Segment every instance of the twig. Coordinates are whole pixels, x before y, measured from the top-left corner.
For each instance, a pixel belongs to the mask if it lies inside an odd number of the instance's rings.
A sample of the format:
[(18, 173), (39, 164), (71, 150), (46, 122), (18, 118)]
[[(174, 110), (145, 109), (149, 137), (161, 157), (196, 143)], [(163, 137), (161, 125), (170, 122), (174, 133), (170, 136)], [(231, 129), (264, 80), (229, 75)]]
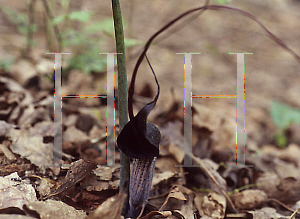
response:
[(193, 160), (195, 160), (201, 167), (204, 171), (209, 177), (217, 186), (221, 192), (225, 197), (229, 203), (231, 208), (236, 212), (238, 212), (235, 207), (232, 201), (226, 192), (222, 187), (218, 181), (211, 173), (206, 167), (203, 163), (201, 159), (196, 157), (193, 154), (192, 156)]
[(300, 209), (299, 207), (298, 209), (293, 212), (293, 214), (288, 218), (291, 219), (297, 214)]
[[(274, 198), (270, 198), (266, 201), (271, 201), (275, 202), (283, 207), (288, 210), (292, 212), (294, 212), (294, 209), (291, 208), (280, 201)], [(300, 214), (298, 212), (298, 211), (296, 213)]]

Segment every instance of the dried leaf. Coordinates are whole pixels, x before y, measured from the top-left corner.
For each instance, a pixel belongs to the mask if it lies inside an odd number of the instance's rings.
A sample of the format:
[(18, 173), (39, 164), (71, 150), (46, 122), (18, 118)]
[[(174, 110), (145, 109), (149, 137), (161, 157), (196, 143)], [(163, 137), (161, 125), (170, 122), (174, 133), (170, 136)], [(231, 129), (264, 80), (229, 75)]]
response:
[(211, 192), (213, 193), (209, 193), (208, 195), (201, 198), (198, 196), (196, 199), (198, 203), (196, 205), (201, 216), (206, 216), (204, 215), (211, 217), (215, 219), (220, 219), (225, 217), (226, 203), (226, 198), (222, 195), (215, 192)]
[(119, 175), (120, 167), (112, 167), (102, 166), (98, 165), (97, 170), (96, 168), (93, 172), (96, 176), (97, 177), (92, 177), (86, 180), (82, 183), (83, 188), (84, 188), (88, 191), (98, 191), (98, 192), (109, 189), (116, 190), (118, 189), (120, 184)]
[[(157, 211), (153, 211), (149, 213), (145, 216), (140, 219), (148, 219), (163, 218), (167, 218), (172, 215), (172, 212), (170, 211), (163, 211), (161, 212)], [(161, 216), (162, 217), (157, 217), (157, 216)]]
[(165, 206), (169, 200), (170, 198), (174, 198), (178, 200), (186, 201), (187, 200), (182, 192), (178, 186), (174, 186), (166, 198), (164, 202), (159, 211), (161, 211)]
[(27, 203), (37, 201), (36, 194), (34, 189), (32, 185), (26, 184), (23, 182), (16, 172), (4, 177), (0, 177), (0, 209), (11, 207), (17, 207), (21, 209), (22, 209), (23, 205)]
[(2, 151), (7, 158), (11, 161), (17, 160), (16, 159), (16, 158), (14, 154), (8, 149), (7, 145), (10, 145), (10, 141), (6, 140), (4, 140), (2, 145), (1, 143), (0, 146), (0, 152)]
[(5, 136), (9, 129), (16, 127), (16, 126), (5, 122), (5, 121), (0, 120), (0, 136)]
[(89, 175), (91, 171), (95, 168), (97, 164), (95, 162), (89, 161), (85, 161), (81, 159), (80, 160), (73, 162), (70, 167), (63, 182), (54, 193), (47, 197), (59, 195), (61, 197), (65, 196), (67, 194), (75, 187), (76, 183), (80, 182), (82, 180), (88, 175)]
[(125, 192), (121, 192), (120, 195), (117, 195), (108, 199), (97, 208), (91, 216), (87, 217), (87, 219), (121, 219), (121, 212), (123, 205), (124, 202), (127, 196)]
[(166, 171), (162, 173), (158, 173), (154, 174), (154, 176), (152, 182), (152, 187), (158, 184), (163, 181), (168, 179), (176, 175), (176, 174), (170, 171)]
[(100, 165), (92, 172), (97, 176), (98, 176), (100, 180), (109, 181), (111, 181), (113, 176), (113, 174), (115, 171), (120, 169), (120, 167), (114, 167), (100, 166)]
[(15, 214), (1, 214), (0, 217), (0, 219), (33, 219), (36, 217), (31, 217), (23, 215)]
[[(218, 166), (218, 165), (211, 160), (207, 159), (197, 159), (199, 158), (195, 159), (198, 163), (198, 164), (203, 165), (202, 169), (203, 168), (207, 176), (209, 177), (210, 185), (213, 191), (215, 191), (220, 194), (224, 193), (220, 190), (222, 190), (225, 192), (227, 192), (227, 184), (224, 178), (217, 172)], [(199, 162), (200, 160), (200, 164)]]
[(116, 190), (118, 189), (120, 184), (120, 180), (110, 181), (99, 181), (93, 178), (90, 179), (82, 185), (88, 191), (97, 191), (99, 192), (105, 190)]
[(252, 211), (248, 211), (248, 213), (251, 213), (253, 217), (253, 219), (270, 218), (287, 219), (291, 218), (288, 216), (284, 216), (280, 214), (276, 213), (276, 209), (268, 207), (264, 207), (264, 208), (258, 210)]
[(43, 138), (41, 135), (37, 135), (31, 136), (28, 130), (24, 129), (19, 130), (15, 129), (10, 129), (7, 135), (8, 136), (9, 136), (12, 142), (11, 146), (11, 150), (15, 153), (16, 153), (22, 156), (20, 157), (26, 158), (41, 169), (42, 172), (45, 171), (47, 165), (51, 163), (53, 159), (53, 146), (52, 142), (47, 144), (43, 143)]
[(266, 174), (266, 175), (259, 178), (257, 182), (258, 186), (258, 188), (262, 190), (267, 194), (268, 198), (274, 198), (286, 204), (292, 204), (296, 203), (299, 199), (300, 195), (300, 180), (292, 177), (288, 177), (280, 180), (274, 173), (273, 177), (271, 174)]
[(45, 218), (66, 219), (83, 219), (87, 216), (86, 215), (83, 211), (78, 211), (74, 208), (60, 201), (51, 200), (48, 200), (44, 201), (40, 201), (34, 202), (27, 204), (24, 206), (24, 210), (29, 214), (33, 211), (39, 214), (39, 218)]
[[(169, 146), (169, 151), (171, 155), (173, 155), (177, 162), (181, 164), (183, 162), (185, 154), (184, 155), (184, 150), (181, 149), (173, 143), (171, 142)], [(183, 139), (183, 136), (182, 137)]]
[(190, 218), (194, 218), (193, 203), (194, 197), (195, 199), (195, 195), (194, 193), (190, 193), (188, 197), (188, 201), (184, 204), (181, 206), (181, 210), (180, 211), (185, 217), (189, 219)]
[(40, 180), (40, 183), (38, 187), (36, 188), (39, 193), (42, 197), (44, 197), (50, 194), (51, 192), (51, 188), (54, 187), (54, 184), (53, 184), (49, 182), (45, 179), (44, 178)]
[(237, 209), (242, 210), (249, 210), (259, 208), (263, 203), (267, 201), (267, 195), (264, 191), (260, 190), (244, 190), (244, 191), (231, 195), (231, 198)]

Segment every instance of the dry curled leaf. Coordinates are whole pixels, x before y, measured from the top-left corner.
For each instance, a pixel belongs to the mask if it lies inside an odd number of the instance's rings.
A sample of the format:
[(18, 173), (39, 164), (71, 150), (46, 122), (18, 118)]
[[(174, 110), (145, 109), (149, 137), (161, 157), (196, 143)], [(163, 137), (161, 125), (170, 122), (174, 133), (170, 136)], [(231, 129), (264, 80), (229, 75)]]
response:
[(32, 135), (31, 134), (28, 130), (24, 129), (16, 130), (18, 129), (10, 129), (7, 135), (10, 139), (12, 142), (11, 146), (11, 150), (15, 153), (19, 154), (22, 158), (26, 158), (31, 161), (32, 164), (34, 164), (40, 168), (43, 173), (46, 169), (46, 165), (48, 165), (52, 163), (53, 157), (53, 144), (51, 143), (47, 143), (47, 144), (43, 142), (43, 138), (40, 134)]
[(96, 163), (92, 161), (85, 161), (81, 159), (80, 160), (73, 162), (70, 167), (63, 182), (54, 193), (48, 196), (47, 198), (51, 196), (58, 196), (62, 197), (69, 193), (75, 186), (76, 184), (77, 183), (84, 179), (95, 167), (96, 169)]
[(29, 184), (25, 184), (21, 179), (16, 172), (4, 177), (0, 177), (0, 209), (2, 209), (10, 207), (19, 207), (21, 210), (24, 204), (32, 202), (37, 201), (36, 194), (34, 188)]
[(34, 219), (34, 217), (24, 216), (26, 215), (12, 214), (1, 214), (0, 217), (0, 219)]
[(16, 127), (17, 126), (8, 123), (2, 120), (0, 120), (0, 136), (5, 136), (9, 129)]
[(24, 210), (29, 214), (33, 211), (34, 215), (38, 214), (40, 219), (41, 218), (45, 218), (66, 219), (82, 219), (86, 217), (85, 213), (81, 211), (78, 211), (74, 208), (60, 201), (51, 200), (48, 200), (44, 201), (40, 201), (29, 203), (24, 206)]
[(267, 201), (267, 195), (264, 191), (260, 190), (244, 190), (244, 191), (231, 195), (231, 198), (237, 209), (242, 210), (249, 210), (259, 208), (263, 203)]
[(120, 177), (120, 167), (110, 167), (98, 165), (97, 169), (94, 170), (93, 173), (96, 176), (90, 178), (86, 180), (82, 183), (82, 187), (86, 189), (88, 191), (96, 191), (98, 192), (111, 189), (112, 190), (116, 190), (119, 188), (120, 182), (119, 175)]
[(214, 218), (220, 219), (225, 217), (226, 203), (226, 198), (222, 195), (215, 192), (211, 192), (213, 193), (209, 193), (206, 197), (206, 195), (202, 197), (197, 196), (196, 201), (195, 199), (196, 205), (197, 207), (201, 216), (208, 216)]
[(188, 201), (184, 204), (181, 206), (181, 210), (180, 211), (182, 214), (183, 215), (187, 218), (194, 218), (193, 203), (194, 197), (195, 199), (195, 195), (194, 193), (190, 193), (188, 196)]
[(252, 211), (248, 211), (248, 213), (251, 213), (253, 217), (253, 219), (270, 218), (286, 219), (290, 219), (290, 217), (288, 216), (284, 216), (276, 212), (276, 209), (268, 207), (264, 207), (264, 208), (257, 210)]
[(292, 204), (296, 203), (299, 199), (300, 195), (300, 180), (293, 177), (290, 177), (284, 178), (280, 180), (277, 175), (273, 174), (265, 174), (265, 175), (259, 178), (257, 182), (258, 186), (259, 189), (264, 191), (267, 194), (268, 198), (274, 198), (286, 204)]
[(108, 199), (97, 208), (91, 216), (87, 217), (87, 219), (121, 219), (121, 212), (123, 205), (127, 195), (124, 191), (117, 195), (112, 197)]
[(170, 198), (174, 198), (178, 200), (185, 201), (187, 200), (182, 192), (178, 186), (174, 186), (171, 190), (167, 197), (166, 198), (163, 204), (160, 209), (160, 211), (163, 209), (169, 200)]
[(145, 216), (140, 219), (148, 219), (163, 218), (170, 218), (172, 216), (172, 212), (170, 211), (163, 211), (161, 212), (157, 211), (153, 211), (149, 213)]

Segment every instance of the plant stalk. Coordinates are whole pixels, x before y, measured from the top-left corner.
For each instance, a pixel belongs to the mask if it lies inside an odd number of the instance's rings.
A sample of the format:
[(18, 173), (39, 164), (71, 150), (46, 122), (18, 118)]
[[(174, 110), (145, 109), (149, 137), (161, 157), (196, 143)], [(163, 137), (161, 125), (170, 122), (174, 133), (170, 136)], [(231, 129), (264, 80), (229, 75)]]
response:
[(53, 27), (54, 32), (57, 40), (58, 46), (58, 52), (62, 52), (62, 47), (61, 42), (62, 44), (61, 32), (59, 30), (57, 25), (52, 25), (52, 21), (54, 17), (46, 0), (42, 0), (42, 2), (43, 4), (47, 15), (50, 23)]
[[(119, 0), (112, 0), (112, 4), (114, 24), (115, 31), (116, 49), (117, 53), (123, 53), (117, 55), (118, 80), (118, 98), (119, 120), (119, 133), (122, 130), (128, 121), (128, 102), (127, 79), (126, 60), (125, 51), (124, 36), (122, 18), (121, 10)], [(124, 189), (127, 195), (122, 211), (122, 215), (126, 216), (129, 206), (129, 198), (130, 164), (130, 158), (120, 151), (120, 193), (124, 186)]]
[(34, 22), (34, 18), (35, 14), (34, 13), (34, 9), (36, 1), (37, 0), (31, 0), (29, 6), (29, 23), (27, 29), (27, 43), (26, 47), (25, 54), (26, 55), (29, 57), (32, 50), (33, 42), (33, 32), (34, 32), (33, 28)]

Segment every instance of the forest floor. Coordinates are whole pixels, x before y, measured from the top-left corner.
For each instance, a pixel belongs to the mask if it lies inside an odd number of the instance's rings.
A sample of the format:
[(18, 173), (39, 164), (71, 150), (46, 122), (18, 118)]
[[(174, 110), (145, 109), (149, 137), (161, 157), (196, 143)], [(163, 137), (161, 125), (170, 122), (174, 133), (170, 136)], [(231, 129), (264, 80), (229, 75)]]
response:
[[(288, 218), (300, 208), (300, 64), (292, 55), (271, 39), (265, 31), (254, 21), (240, 14), (224, 10), (208, 10), (196, 18), (183, 20), (154, 41), (147, 54), (160, 84), (160, 94), (157, 105), (147, 118), (161, 130), (160, 154), (156, 163), (154, 177), (148, 203), (141, 218)], [(115, 167), (106, 167), (106, 100), (99, 98), (62, 98), (63, 163), (60, 168), (52, 166), (54, 133), (53, 97), (54, 93), (53, 66), (54, 56), (45, 53), (57, 51), (57, 42), (41, 1), (36, 1), (34, 8), (34, 23), (37, 28), (32, 37), (33, 46), (27, 51), (26, 24), (33, 14), (29, 10), (29, 3), (34, 1), (0, 0), (0, 172), (0, 218), (15, 218), (20, 215), (25, 218), (119, 218), (124, 195), (117, 196), (119, 191), (120, 171), (119, 165), (120, 157), (119, 148), (115, 147)], [(53, 16), (58, 20), (59, 16), (76, 11), (85, 12), (78, 17), (67, 19), (63, 16), (57, 27), (70, 35), (65, 38), (64, 51), (72, 54), (62, 56), (62, 95), (106, 95), (106, 57), (97, 53), (115, 52), (114, 34), (111, 21), (112, 13), (110, 1), (81, 1), (65, 1), (49, 1)], [(165, 24), (188, 9), (202, 6), (205, 1), (193, 0), (155, 0), (149, 1), (121, 0), (121, 4), (125, 27), (125, 37), (131, 45), (126, 48), (128, 83), (138, 57), (149, 37)], [(194, 167), (190, 168), (178, 167), (184, 161), (184, 60), (182, 52), (200, 52), (192, 58), (192, 95), (236, 95), (237, 73), (237, 59), (233, 52), (243, 52), (254, 53), (245, 56), (245, 152), (243, 146), (236, 147), (236, 100), (216, 98), (193, 99), (192, 147), (195, 165), (200, 163), (207, 168)], [(275, 35), (300, 56), (300, 2), (295, 0), (267, 0), (263, 1), (231, 0), (226, 5), (247, 11), (253, 14)], [(134, 105), (135, 114), (155, 96), (157, 87), (147, 63), (143, 62), (139, 70), (135, 86)], [(118, 135), (117, 75), (116, 71), (116, 88), (115, 139)], [(245, 165), (236, 163), (236, 153), (242, 150), (245, 154)], [(96, 52), (97, 61), (87, 54)], [(84, 20), (84, 16), (92, 11), (96, 12)], [(295, 213), (295, 218), (300, 218), (300, 213)]]

